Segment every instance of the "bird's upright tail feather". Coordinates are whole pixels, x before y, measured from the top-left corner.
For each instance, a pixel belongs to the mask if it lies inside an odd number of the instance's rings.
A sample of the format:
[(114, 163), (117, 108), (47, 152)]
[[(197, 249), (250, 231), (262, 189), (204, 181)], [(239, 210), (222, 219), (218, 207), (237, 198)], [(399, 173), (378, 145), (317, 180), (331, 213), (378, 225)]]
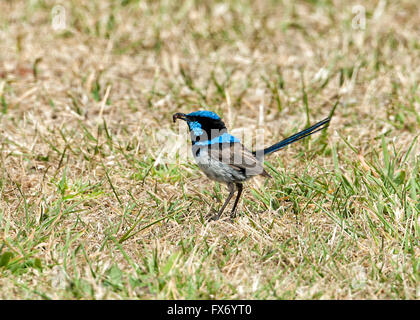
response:
[(262, 154), (267, 155), (279, 150), (285, 147), (290, 144), (302, 139), (327, 127), (328, 127), (330, 121), (329, 117), (325, 119), (306, 129), (287, 138), (269, 147), (262, 150), (254, 151), (254, 154), (259, 155), (257, 154)]

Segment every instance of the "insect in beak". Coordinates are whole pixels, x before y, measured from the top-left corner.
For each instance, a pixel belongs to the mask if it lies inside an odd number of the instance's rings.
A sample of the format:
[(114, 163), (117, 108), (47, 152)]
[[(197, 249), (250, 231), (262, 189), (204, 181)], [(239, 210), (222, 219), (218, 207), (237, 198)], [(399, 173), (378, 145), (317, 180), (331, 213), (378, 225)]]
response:
[(176, 122), (177, 119), (181, 119), (185, 121), (187, 120), (187, 118), (185, 114), (183, 113), (177, 113), (173, 115), (173, 122)]

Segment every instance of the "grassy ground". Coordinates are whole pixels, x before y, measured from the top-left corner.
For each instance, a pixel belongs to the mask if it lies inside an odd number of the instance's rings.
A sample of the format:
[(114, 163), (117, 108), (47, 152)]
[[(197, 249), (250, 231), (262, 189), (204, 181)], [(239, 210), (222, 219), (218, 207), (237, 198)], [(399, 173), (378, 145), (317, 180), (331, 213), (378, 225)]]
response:
[[(205, 1), (63, 1), (63, 7), (53, 0), (0, 1), (0, 298), (5, 299), (185, 299), (420, 299), (419, 199), (420, 187), (418, 132), (420, 127), (420, 3), (416, 0), (382, 1), (232, 1), (228, 3)], [(192, 161), (170, 161), (160, 152), (174, 146), (173, 140), (162, 139), (163, 132), (179, 132), (171, 120), (172, 113), (205, 109), (219, 112), (234, 133), (263, 131), (267, 146), (327, 116), (335, 104), (335, 112), (328, 131), (293, 145), (266, 159), (266, 166), (273, 179), (256, 178), (248, 183), (234, 223), (227, 219), (209, 223), (203, 218), (218, 209), (227, 195), (226, 187), (206, 179)], [(61, 28), (60, 12), (65, 11), (65, 28)]]

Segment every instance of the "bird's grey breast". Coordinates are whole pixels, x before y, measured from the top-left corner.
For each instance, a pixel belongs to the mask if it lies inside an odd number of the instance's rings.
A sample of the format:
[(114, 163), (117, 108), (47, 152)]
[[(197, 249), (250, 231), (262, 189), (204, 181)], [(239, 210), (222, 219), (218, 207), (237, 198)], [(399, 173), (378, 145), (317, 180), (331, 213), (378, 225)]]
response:
[(227, 163), (219, 160), (218, 157), (214, 157), (214, 150), (212, 156), (209, 151), (209, 148), (205, 147), (201, 147), (193, 150), (193, 154), (196, 161), (201, 170), (211, 179), (217, 181), (226, 183), (237, 182), (242, 182), (248, 178), (244, 172), (239, 171)]

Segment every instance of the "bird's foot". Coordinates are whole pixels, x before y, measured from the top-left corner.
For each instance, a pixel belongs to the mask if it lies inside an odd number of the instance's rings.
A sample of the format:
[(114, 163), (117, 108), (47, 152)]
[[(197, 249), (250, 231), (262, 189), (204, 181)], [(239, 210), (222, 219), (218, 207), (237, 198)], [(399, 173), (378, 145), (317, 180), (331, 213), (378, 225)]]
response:
[(234, 212), (231, 212), (230, 217), (230, 221), (233, 222), (236, 217), (236, 211), (232, 211)]
[(211, 216), (209, 219), (209, 221), (215, 221), (219, 220), (220, 216), (218, 214)]
[(209, 221), (215, 221), (219, 220), (220, 216), (218, 212), (215, 212), (215, 210), (211, 210), (206, 216), (206, 220)]

